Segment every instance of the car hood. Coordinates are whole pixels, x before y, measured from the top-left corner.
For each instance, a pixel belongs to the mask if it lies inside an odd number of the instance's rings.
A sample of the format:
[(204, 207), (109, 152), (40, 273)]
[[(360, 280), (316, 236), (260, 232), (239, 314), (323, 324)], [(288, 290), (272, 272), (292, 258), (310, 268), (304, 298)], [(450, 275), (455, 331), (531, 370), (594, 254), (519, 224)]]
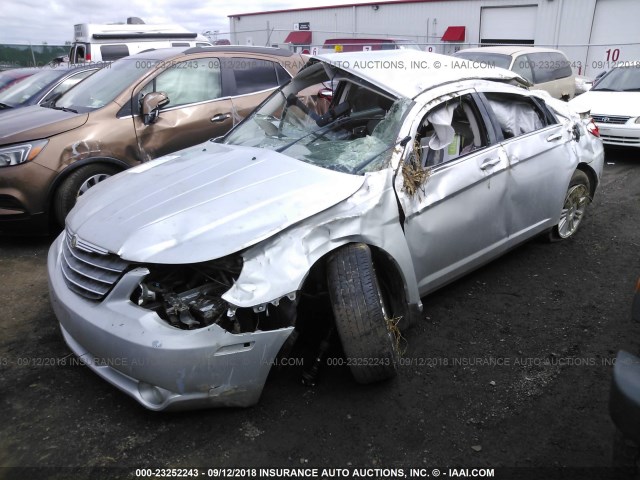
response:
[(67, 229), (83, 241), (117, 254), (127, 261), (173, 264), (195, 263), (222, 257), (241, 250), (271, 236), (297, 222), (337, 204), (357, 191), (363, 185), (364, 177), (346, 174), (314, 166), (270, 150), (224, 145), (208, 142), (130, 169), (101, 183), (82, 196), (67, 218)]
[(629, 116), (631, 117), (640, 116), (640, 92), (618, 92), (598, 91), (591, 90), (573, 99), (569, 103), (576, 111), (580, 112), (589, 111), (594, 114)]
[(54, 135), (80, 127), (86, 122), (89, 114), (79, 114), (33, 105), (4, 111), (0, 125), (0, 145), (46, 138)]

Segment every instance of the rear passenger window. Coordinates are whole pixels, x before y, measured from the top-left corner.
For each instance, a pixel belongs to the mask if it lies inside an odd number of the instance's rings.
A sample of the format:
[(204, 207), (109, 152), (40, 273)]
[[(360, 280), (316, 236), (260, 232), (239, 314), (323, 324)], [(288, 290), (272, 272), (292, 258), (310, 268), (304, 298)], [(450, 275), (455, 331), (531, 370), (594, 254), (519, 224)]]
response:
[(529, 133), (544, 128), (548, 123), (548, 119), (531, 98), (514, 94), (492, 93), (485, 93), (485, 97), (492, 112), (504, 139), (508, 139)]
[(120, 45), (104, 45), (100, 46), (101, 56), (103, 61), (112, 61), (129, 55), (129, 50), (127, 45), (122, 44)]
[(276, 72), (276, 63), (264, 60), (247, 58), (238, 58), (234, 57), (232, 58), (223, 60), (223, 67), (232, 69), (234, 78), (235, 78), (236, 90), (236, 95), (240, 95), (247, 94), (269, 89), (276, 88), (279, 84)]
[(172, 42), (172, 47), (188, 47), (191, 45), (187, 42)]
[(511, 69), (513, 72), (518, 74), (528, 80), (532, 83), (534, 83), (533, 79), (532, 68), (532, 63), (526, 55), (522, 55), (516, 58)]

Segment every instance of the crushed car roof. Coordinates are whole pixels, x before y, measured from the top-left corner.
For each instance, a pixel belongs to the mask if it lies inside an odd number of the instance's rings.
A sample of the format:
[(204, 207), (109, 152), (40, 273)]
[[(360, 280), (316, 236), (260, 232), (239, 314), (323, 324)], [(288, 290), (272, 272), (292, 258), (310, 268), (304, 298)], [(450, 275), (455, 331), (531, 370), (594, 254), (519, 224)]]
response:
[(340, 53), (313, 56), (313, 58), (323, 61), (342, 69), (368, 81), (377, 86), (399, 97), (413, 98), (428, 89), (457, 80), (478, 79), (505, 81), (513, 80), (526, 84), (524, 80), (516, 73), (496, 67), (474, 68), (472, 62), (459, 58), (414, 50), (392, 50), (388, 51)]

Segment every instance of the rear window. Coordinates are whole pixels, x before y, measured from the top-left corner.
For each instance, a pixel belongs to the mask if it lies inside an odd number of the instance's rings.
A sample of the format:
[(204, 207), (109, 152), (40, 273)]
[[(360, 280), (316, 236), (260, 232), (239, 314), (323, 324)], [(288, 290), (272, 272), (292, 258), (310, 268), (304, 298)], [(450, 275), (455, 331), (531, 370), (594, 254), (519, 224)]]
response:
[(224, 68), (229, 68), (233, 71), (236, 87), (236, 95), (242, 95), (278, 87), (279, 83), (274, 62), (256, 59), (232, 57), (234, 58), (222, 60)]
[(563, 54), (557, 53), (552, 53), (551, 55), (554, 62), (555, 70), (555, 78), (558, 79), (563, 78), (570, 77), (573, 73), (569, 62)]
[(121, 44), (119, 45), (104, 45), (100, 46), (101, 56), (103, 61), (112, 61), (129, 55), (129, 50), (127, 45)]
[(528, 54), (529, 59), (533, 70), (534, 82), (537, 84), (549, 82), (559, 79), (568, 77), (572, 75), (571, 67), (568, 61), (562, 54), (551, 52), (541, 52), (539, 53), (532, 53)]

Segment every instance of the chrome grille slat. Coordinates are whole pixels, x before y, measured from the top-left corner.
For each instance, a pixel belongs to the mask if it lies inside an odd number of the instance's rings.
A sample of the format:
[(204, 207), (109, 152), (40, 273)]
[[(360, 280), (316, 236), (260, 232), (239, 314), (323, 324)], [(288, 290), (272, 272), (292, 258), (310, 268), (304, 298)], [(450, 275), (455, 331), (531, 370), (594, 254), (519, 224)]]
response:
[(108, 285), (106, 288), (95, 289), (87, 285), (88, 282), (80, 275), (72, 271), (66, 263), (62, 263), (62, 271), (64, 276), (67, 281), (73, 284), (77, 287), (84, 289), (93, 294), (101, 296), (106, 294), (109, 289)]
[(120, 276), (118, 272), (113, 272), (109, 270), (100, 269), (81, 262), (71, 254), (68, 245), (63, 245), (63, 255), (67, 266), (72, 270), (79, 275), (85, 276), (93, 280), (110, 285), (114, 283)]
[(120, 273), (127, 267), (128, 263), (122, 260), (115, 255), (109, 254), (94, 253), (80, 247), (71, 249), (71, 240), (72, 236), (67, 232), (66, 239), (66, 243), (74, 257), (83, 262), (92, 265), (92, 266), (109, 270)]
[(599, 123), (612, 124), (624, 124), (632, 117), (626, 116), (613, 115), (597, 114), (593, 114), (591, 115), (595, 122)]
[(71, 233), (67, 231), (62, 247), (62, 273), (68, 288), (79, 295), (91, 300), (102, 300), (109, 292), (122, 275), (129, 264), (118, 257), (99, 247), (95, 247), (90, 244), (74, 237)]
[(636, 137), (630, 137), (611, 135), (605, 135), (601, 134), (600, 137), (603, 141), (615, 142), (627, 144), (634, 145), (640, 144), (640, 138)]

